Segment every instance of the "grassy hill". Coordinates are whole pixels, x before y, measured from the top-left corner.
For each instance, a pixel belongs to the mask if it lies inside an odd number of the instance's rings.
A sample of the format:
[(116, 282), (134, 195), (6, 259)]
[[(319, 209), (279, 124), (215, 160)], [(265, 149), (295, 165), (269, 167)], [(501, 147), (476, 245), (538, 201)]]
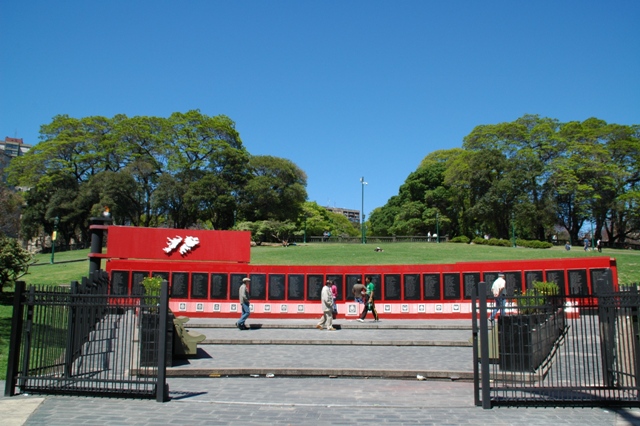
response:
[[(554, 247), (550, 249), (534, 249), (497, 247), (449, 243), (398, 243), (381, 246), (384, 252), (374, 252), (375, 245), (327, 243), (310, 244), (285, 247), (279, 246), (259, 246), (251, 249), (251, 264), (278, 265), (315, 265), (424, 264), (506, 260), (516, 260), (608, 256), (616, 258), (620, 283), (629, 283), (640, 282), (640, 251), (604, 249), (602, 253), (593, 251), (585, 252), (580, 246), (567, 251), (562, 247)], [(54, 265), (50, 264), (50, 255), (40, 255), (36, 257), (37, 264), (31, 267), (28, 275), (22, 278), (29, 284), (51, 285), (66, 284), (87, 275), (89, 269), (88, 250), (56, 253)]]

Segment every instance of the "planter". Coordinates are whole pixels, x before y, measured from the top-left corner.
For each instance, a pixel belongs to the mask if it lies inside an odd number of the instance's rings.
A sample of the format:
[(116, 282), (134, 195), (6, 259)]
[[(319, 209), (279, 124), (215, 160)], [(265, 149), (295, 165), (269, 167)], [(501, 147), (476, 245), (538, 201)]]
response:
[[(158, 355), (159, 317), (158, 313), (142, 313), (140, 320), (140, 367), (150, 367), (157, 366), (158, 362)], [(171, 321), (171, 326), (167, 327), (165, 364), (168, 368), (172, 366), (173, 332), (173, 325)], [(169, 320), (172, 321), (172, 315), (169, 315)]]
[(504, 316), (498, 317), (499, 339), (499, 360), (501, 369), (507, 371), (523, 371), (534, 372), (548, 356), (564, 329), (564, 315), (560, 309), (551, 314), (539, 314)]

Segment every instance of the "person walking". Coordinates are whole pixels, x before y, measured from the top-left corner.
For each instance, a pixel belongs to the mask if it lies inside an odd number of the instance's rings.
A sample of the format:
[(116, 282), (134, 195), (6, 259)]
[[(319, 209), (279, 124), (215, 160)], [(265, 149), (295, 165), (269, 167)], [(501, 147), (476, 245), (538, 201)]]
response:
[(249, 290), (250, 278), (247, 277), (242, 279), (242, 284), (239, 289), (239, 301), (241, 306), (242, 314), (239, 320), (235, 325), (241, 330), (246, 330), (250, 329), (245, 324), (246, 319), (250, 316), (250, 299)]
[(504, 273), (499, 273), (497, 278), (494, 282), (491, 287), (493, 295), (495, 299), (495, 306), (492, 312), (490, 317), (490, 321), (493, 322), (498, 312), (500, 312), (500, 316), (504, 315), (504, 311), (506, 290), (506, 282), (504, 278), (505, 277)]
[(379, 321), (378, 315), (375, 306), (374, 293), (375, 295), (375, 284), (371, 281), (371, 277), (367, 276), (365, 279), (366, 297), (364, 308), (362, 313), (358, 321), (363, 322), (365, 319), (368, 312), (371, 311), (373, 315), (375, 322)]
[(332, 326), (333, 316), (333, 299), (331, 289), (332, 282), (329, 280), (327, 280), (321, 292), (321, 303), (323, 315), (320, 321), (316, 326), (316, 328), (321, 330), (325, 326), (328, 331), (333, 331), (337, 330)]
[(332, 299), (332, 315), (333, 319), (336, 319), (338, 314), (337, 307), (337, 302), (336, 304), (338, 294), (337, 285), (336, 287), (335, 281), (332, 281), (331, 287)]
[(363, 304), (363, 293), (365, 293), (365, 288), (363, 284), (362, 283), (360, 278), (358, 278), (352, 289), (352, 293), (354, 298), (354, 301), (359, 304)]

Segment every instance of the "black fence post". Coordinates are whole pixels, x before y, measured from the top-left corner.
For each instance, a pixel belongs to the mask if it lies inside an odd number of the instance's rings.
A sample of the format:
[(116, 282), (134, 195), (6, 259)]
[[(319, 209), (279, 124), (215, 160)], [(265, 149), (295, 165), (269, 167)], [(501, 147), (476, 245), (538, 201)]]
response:
[(15, 290), (13, 304), (13, 310), (11, 330), (5, 388), (5, 396), (9, 397), (15, 395), (16, 381), (16, 377), (19, 366), (19, 358), (22, 335), (23, 315), (24, 313), (22, 301), (25, 288), (25, 281), (17, 281), (15, 285)]
[(167, 335), (168, 305), (169, 293), (167, 280), (163, 280), (161, 286), (161, 291), (159, 301), (159, 332), (157, 351), (158, 368), (156, 394), (156, 402), (167, 402), (169, 399), (169, 390), (166, 381), (166, 363), (167, 341)]
[(473, 360), (474, 388), (474, 403), (477, 407), (481, 405), (480, 390), (479, 359), (478, 350), (478, 311), (477, 307), (478, 299), (478, 285), (475, 285), (471, 295), (472, 315), (472, 338)]
[(485, 282), (481, 281), (478, 286), (479, 296), (480, 322), (480, 335), (481, 357), (482, 405), (483, 409), (491, 409), (492, 407), (490, 396), (490, 370), (489, 349), (487, 307), (487, 286)]
[(26, 324), (23, 330), (25, 334), (23, 352), (22, 369), (21, 373), (23, 378), (18, 385), (21, 387), (26, 387), (26, 378), (29, 374), (29, 367), (31, 352), (33, 325), (33, 321), (35, 306), (35, 286), (30, 286), (27, 298)]

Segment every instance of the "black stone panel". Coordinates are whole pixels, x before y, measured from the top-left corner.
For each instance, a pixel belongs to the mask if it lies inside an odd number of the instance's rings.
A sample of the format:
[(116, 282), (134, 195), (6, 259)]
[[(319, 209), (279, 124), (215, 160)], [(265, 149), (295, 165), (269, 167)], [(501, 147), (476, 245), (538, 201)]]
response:
[(288, 277), (288, 300), (304, 300), (304, 275), (300, 274), (289, 274)]
[(580, 295), (587, 295), (589, 294), (587, 278), (587, 274), (586, 270), (568, 270), (569, 290), (569, 296)]
[(463, 273), (463, 281), (464, 295), (464, 299), (470, 299), (475, 292), (476, 287), (480, 281), (480, 272), (470, 272), (468, 273)]
[(142, 282), (145, 278), (149, 276), (149, 271), (133, 271), (132, 274), (132, 295), (137, 296), (144, 295), (144, 287), (142, 286)]
[(208, 297), (209, 284), (208, 281), (209, 275), (206, 273), (191, 273), (191, 298), (198, 299), (207, 299)]
[(336, 300), (339, 301), (343, 300), (344, 285), (343, 284), (343, 276), (341, 275), (327, 275), (326, 279), (334, 282), (337, 288), (337, 296)]
[(403, 276), (404, 296), (404, 300), (421, 300), (420, 274), (406, 274)]
[(112, 271), (111, 280), (111, 295), (128, 295), (129, 283), (129, 271)]
[(424, 300), (440, 300), (442, 295), (441, 289), (440, 274), (436, 273), (432, 273), (430, 274), (423, 274), (423, 286)]
[(173, 298), (188, 298), (188, 273), (184, 272), (172, 272), (171, 291), (170, 293)]
[(323, 275), (311, 274), (307, 276), (307, 300), (321, 300), (321, 292), (324, 285), (324, 279)]
[(266, 300), (266, 274), (252, 274), (250, 277), (251, 281), (249, 290), (250, 292), (250, 296), (251, 300)]
[(210, 294), (212, 299), (220, 299), (227, 300), (228, 290), (228, 275), (221, 273), (212, 273), (210, 276)]
[(269, 300), (285, 300), (285, 282), (286, 276), (283, 274), (269, 274), (268, 297)]
[(384, 274), (384, 300), (401, 300), (401, 278), (400, 274)]

